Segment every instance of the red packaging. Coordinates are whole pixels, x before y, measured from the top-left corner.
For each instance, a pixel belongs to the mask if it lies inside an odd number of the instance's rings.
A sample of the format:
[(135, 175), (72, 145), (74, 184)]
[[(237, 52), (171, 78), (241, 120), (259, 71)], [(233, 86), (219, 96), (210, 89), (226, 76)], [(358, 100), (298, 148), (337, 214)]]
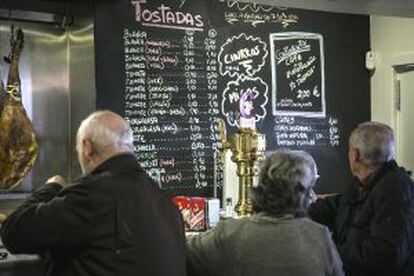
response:
[(207, 200), (203, 198), (197, 197), (191, 197), (180, 196), (173, 198), (173, 202), (179, 209), (181, 211), (185, 226), (185, 231), (205, 231), (207, 227), (206, 218), (207, 220)]
[(179, 196), (178, 197), (174, 197), (172, 200), (174, 204), (178, 207), (181, 212), (183, 219), (186, 231), (190, 230), (190, 199), (189, 197)]
[(206, 230), (206, 200), (203, 198), (192, 197), (191, 199), (190, 197), (190, 219), (189, 226), (191, 231), (202, 231)]

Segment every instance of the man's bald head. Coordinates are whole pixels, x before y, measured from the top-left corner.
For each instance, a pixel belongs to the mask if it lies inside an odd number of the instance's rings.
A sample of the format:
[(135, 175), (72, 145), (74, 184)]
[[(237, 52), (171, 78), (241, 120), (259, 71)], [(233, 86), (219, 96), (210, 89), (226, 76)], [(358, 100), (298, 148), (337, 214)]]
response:
[(77, 149), (82, 169), (84, 173), (90, 172), (90, 170), (95, 168), (84, 168), (88, 167), (87, 162), (93, 160), (84, 160), (89, 158), (96, 157), (99, 159), (105, 160), (116, 154), (127, 152), (133, 152), (133, 134), (131, 129), (127, 122), (120, 116), (110, 111), (98, 111), (93, 113), (82, 122), (77, 134)]

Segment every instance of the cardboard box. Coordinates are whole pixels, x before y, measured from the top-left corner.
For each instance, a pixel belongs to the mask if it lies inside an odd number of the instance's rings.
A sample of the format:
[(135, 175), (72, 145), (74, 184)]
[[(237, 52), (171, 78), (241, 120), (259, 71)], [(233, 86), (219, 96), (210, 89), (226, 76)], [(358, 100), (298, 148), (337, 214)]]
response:
[(204, 231), (208, 229), (216, 226), (220, 218), (219, 214), (220, 208), (220, 201), (217, 199), (209, 199), (198, 197), (188, 197), (181, 196), (173, 198), (173, 203), (178, 206), (182, 214), (184, 220), (185, 226), (186, 231)]
[(189, 226), (190, 218), (190, 199), (189, 197), (179, 196), (172, 199), (173, 202), (179, 209), (182, 215), (184, 223), (185, 229), (186, 231), (190, 230), (190, 224)]

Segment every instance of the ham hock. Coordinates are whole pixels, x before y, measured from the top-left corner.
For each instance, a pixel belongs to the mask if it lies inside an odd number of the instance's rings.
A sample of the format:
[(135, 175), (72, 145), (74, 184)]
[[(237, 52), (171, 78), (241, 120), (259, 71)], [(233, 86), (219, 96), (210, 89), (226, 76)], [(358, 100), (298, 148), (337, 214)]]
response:
[(30, 171), (36, 159), (38, 146), (36, 140), (32, 123), (29, 119), (22, 103), (21, 86), (18, 63), (23, 46), (24, 39), (24, 35), (21, 29), (15, 30), (12, 26), (11, 45), (11, 51), (9, 55), (5, 60), (10, 64), (6, 88), (2, 83), (0, 86), (0, 189), (6, 190), (14, 188), (20, 184)]

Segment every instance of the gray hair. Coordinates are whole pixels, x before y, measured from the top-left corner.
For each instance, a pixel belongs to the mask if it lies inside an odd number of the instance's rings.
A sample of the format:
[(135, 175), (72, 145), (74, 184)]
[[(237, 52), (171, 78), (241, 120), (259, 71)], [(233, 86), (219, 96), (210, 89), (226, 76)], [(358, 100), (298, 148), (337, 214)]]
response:
[(133, 152), (133, 133), (128, 123), (120, 116), (108, 110), (98, 111), (93, 113), (82, 122), (77, 133), (77, 140), (78, 142), (84, 139), (89, 139), (92, 143), (95, 149), (100, 153), (110, 150), (118, 152)]
[(382, 123), (376, 122), (366, 122), (358, 125), (358, 126), (352, 133), (350, 139), (350, 147), (357, 148), (360, 152), (362, 161), (367, 165), (371, 167), (376, 167), (380, 166), (384, 163), (394, 159), (395, 152), (394, 137), (393, 130), (387, 125)]
[(281, 215), (290, 214), (296, 216), (302, 216), (306, 215), (312, 193), (312, 188), (316, 181), (317, 175), (317, 169), (315, 161), (309, 154), (304, 151), (296, 151), (284, 149), (275, 152), (266, 158), (262, 166), (259, 176), (259, 182), (257, 186), (253, 188), (252, 193), (253, 208), (257, 212), (265, 212), (272, 215)]

